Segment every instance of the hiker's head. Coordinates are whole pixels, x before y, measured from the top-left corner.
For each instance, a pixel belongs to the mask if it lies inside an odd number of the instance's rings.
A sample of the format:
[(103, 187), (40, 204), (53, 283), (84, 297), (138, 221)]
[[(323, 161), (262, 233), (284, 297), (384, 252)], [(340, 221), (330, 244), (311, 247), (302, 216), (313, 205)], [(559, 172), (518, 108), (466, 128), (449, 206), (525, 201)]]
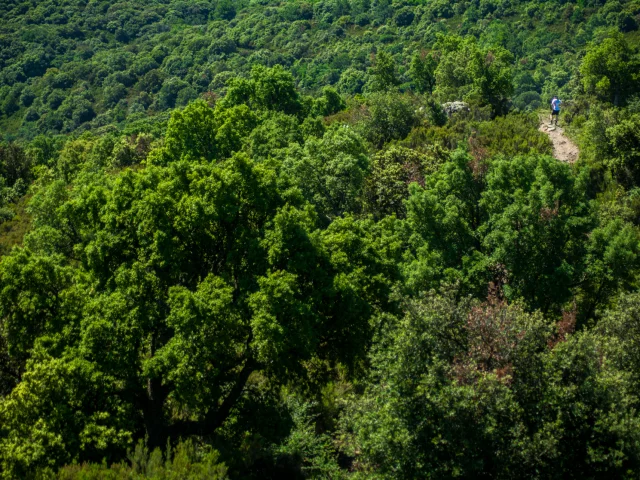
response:
[(558, 98), (558, 97), (554, 95), (553, 98), (554, 100)]

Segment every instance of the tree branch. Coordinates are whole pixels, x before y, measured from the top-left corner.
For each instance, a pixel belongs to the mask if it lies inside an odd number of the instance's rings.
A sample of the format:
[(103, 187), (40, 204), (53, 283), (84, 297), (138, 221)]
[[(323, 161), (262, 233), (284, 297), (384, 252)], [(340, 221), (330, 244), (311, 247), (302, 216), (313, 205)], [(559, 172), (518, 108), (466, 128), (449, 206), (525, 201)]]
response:
[(175, 438), (196, 435), (204, 435), (212, 433), (222, 425), (228, 417), (233, 407), (237, 402), (241, 395), (246, 385), (248, 378), (255, 369), (257, 365), (256, 361), (250, 357), (245, 362), (234, 385), (226, 397), (217, 409), (213, 409), (208, 412), (202, 420), (189, 420), (176, 422), (168, 428), (169, 437)]

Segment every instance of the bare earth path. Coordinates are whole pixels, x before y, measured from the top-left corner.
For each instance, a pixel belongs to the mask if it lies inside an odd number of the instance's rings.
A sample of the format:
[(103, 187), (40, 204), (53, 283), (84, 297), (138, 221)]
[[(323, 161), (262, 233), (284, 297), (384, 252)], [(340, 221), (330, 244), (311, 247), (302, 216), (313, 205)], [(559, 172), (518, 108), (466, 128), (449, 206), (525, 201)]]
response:
[(557, 159), (565, 162), (572, 163), (578, 159), (579, 153), (579, 149), (569, 138), (564, 135), (564, 130), (558, 127), (549, 125), (548, 120), (541, 119), (540, 131), (549, 135), (553, 145), (553, 156)]

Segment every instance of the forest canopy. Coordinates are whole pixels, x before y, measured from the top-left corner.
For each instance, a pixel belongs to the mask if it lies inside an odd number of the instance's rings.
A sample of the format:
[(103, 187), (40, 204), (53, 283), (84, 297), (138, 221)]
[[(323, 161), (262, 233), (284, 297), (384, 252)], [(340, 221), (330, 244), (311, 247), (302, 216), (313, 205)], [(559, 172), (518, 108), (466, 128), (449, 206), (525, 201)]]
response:
[[(637, 478), (640, 473), (640, 100), (640, 1), (602, 1), (232, 0), (108, 2), (101, 0), (4, 1), (0, 6), (0, 408), (0, 477), (5, 478), (113, 479), (340, 478)], [(561, 162), (547, 132), (551, 97), (562, 99), (559, 133), (579, 146), (577, 162)]]

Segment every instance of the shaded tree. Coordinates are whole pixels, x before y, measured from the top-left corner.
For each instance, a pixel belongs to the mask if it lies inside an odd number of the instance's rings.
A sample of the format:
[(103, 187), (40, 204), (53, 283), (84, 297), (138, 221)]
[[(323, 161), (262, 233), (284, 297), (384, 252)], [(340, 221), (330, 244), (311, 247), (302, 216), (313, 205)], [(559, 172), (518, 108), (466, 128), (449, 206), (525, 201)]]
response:
[(583, 76), (583, 83), (586, 91), (611, 102), (616, 106), (625, 101), (637, 78), (640, 71), (640, 65), (634, 57), (634, 52), (620, 33), (615, 33), (600, 42), (591, 45), (588, 49), (581, 66), (580, 71)]

